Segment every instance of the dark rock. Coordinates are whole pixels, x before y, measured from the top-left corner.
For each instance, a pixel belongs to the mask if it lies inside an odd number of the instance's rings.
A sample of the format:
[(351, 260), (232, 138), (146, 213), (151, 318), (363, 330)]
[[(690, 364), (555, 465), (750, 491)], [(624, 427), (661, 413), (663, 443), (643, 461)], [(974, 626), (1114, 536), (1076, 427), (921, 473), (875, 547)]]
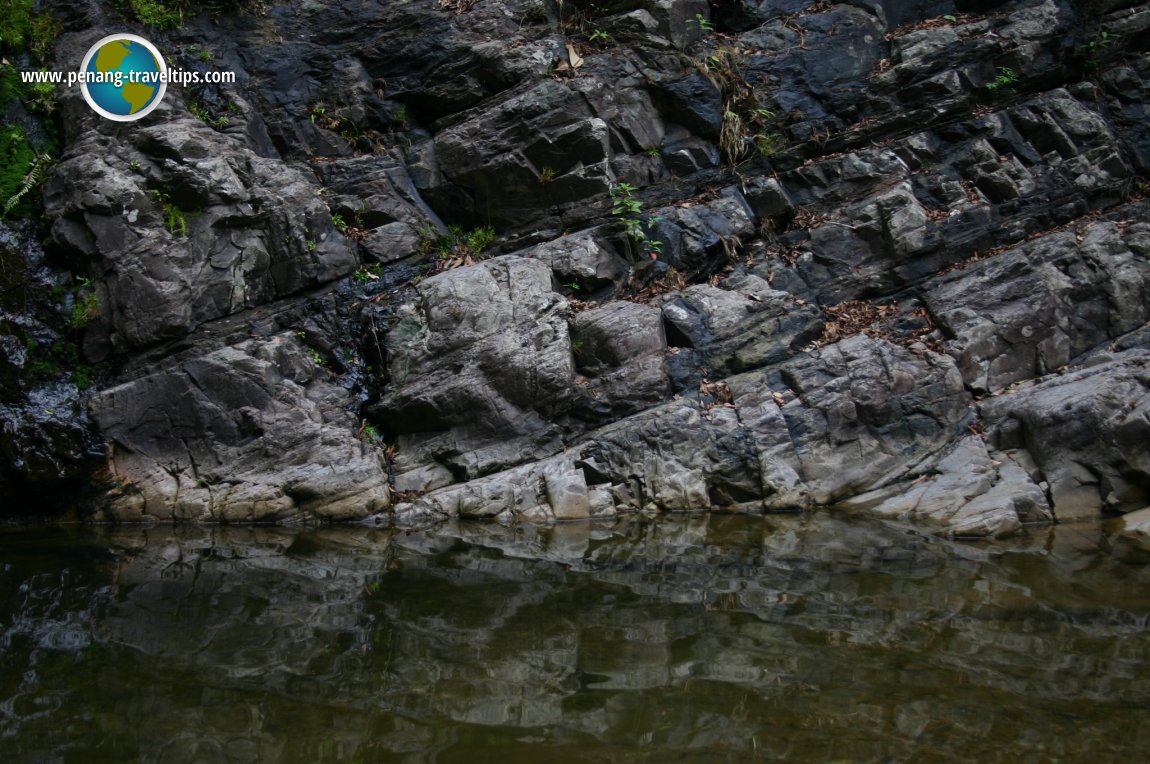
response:
[(698, 72), (693, 72), (681, 79), (663, 84), (659, 92), (661, 105), (665, 112), (676, 115), (677, 121), (693, 133), (703, 138), (717, 142), (724, 119), (724, 110), (721, 93), (713, 82)]
[(704, 285), (692, 286), (663, 303), (663, 315), (676, 346), (690, 348), (704, 376), (724, 376), (780, 362), (794, 355), (820, 335), (822, 330), (822, 315), (814, 306), (798, 304), (791, 296), (774, 290), (754, 275), (734, 281), (725, 289)]
[(577, 371), (582, 377), (576, 379), (576, 398), (573, 405), (576, 416), (595, 422), (610, 421), (635, 413), (665, 400), (670, 392), (666, 362), (667, 346), (660, 312), (657, 308), (628, 302), (615, 302), (603, 307), (580, 312), (572, 318), (571, 343)]
[[(177, 119), (136, 132), (137, 145), (160, 163), (153, 178), (133, 171), (132, 161), (141, 154), (94, 131), (73, 145), (51, 178), (45, 192), (47, 214), (54, 219), (53, 236), (58, 246), (78, 249), (92, 259), (91, 274), (100, 278), (101, 315), (96, 328), (107, 332), (112, 352), (124, 352), (189, 334), (203, 323), (346, 276), (355, 269), (356, 259), (348, 241), (332, 227), (330, 215), (303, 174), (281, 162), (260, 158), (194, 119)], [(89, 346), (97, 361), (108, 353)]]
[[(609, 178), (608, 162), (612, 154), (608, 124), (594, 114), (582, 94), (551, 80), (547, 80), (500, 103), (496, 110), (480, 113), (436, 135), (436, 152), (440, 171), (457, 193), (449, 198), (442, 189), (434, 189), (433, 204), (446, 217), (476, 224), (491, 223), (499, 227), (525, 224), (534, 218), (542, 194), (560, 203), (575, 201), (606, 192)], [(556, 175), (553, 181), (541, 182), (547, 167)]]

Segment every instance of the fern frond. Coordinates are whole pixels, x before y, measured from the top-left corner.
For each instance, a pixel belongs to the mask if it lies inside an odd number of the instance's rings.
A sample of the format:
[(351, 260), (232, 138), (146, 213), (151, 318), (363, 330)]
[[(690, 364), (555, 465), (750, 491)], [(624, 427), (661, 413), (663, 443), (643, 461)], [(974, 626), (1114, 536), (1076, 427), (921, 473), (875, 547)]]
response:
[(42, 181), (46, 167), (51, 163), (51, 156), (47, 153), (38, 153), (32, 162), (29, 170), (16, 193), (11, 196), (6, 202), (0, 217), (5, 217), (17, 206), (26, 195)]

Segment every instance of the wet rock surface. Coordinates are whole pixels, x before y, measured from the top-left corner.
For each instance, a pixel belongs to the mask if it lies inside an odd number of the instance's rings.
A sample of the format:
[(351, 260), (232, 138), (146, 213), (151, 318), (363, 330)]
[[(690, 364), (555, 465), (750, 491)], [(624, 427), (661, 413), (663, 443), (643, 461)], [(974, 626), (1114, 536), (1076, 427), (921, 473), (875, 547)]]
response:
[[(236, 71), (237, 83), (173, 91), (149, 118), (118, 128), (92, 114), (77, 93), (60, 93), (65, 147), (42, 188), (47, 261), (21, 268), (63, 286), (54, 323), (25, 305), (5, 305), (1, 490), (10, 493), (98, 476), (96, 496), (78, 504), (93, 517), (141, 519), (422, 522), (454, 516), (554, 519), (727, 506), (756, 511), (826, 506), (917, 521), (940, 534), (1001, 537), (1029, 524), (1135, 510), (1147, 505), (1145, 354), (1150, 251), (1146, 194), (1150, 13), (1144, 4), (1023, 0), (1002, 4), (911, 2), (820, 4), (751, 2), (463, 3), (405, 2), (269, 3), (198, 15), (153, 40), (182, 67)], [(62, 69), (118, 22), (113, 7), (58, 9), (64, 32), (52, 53)], [(22, 356), (36, 336), (65, 335), (83, 372), (84, 391), (66, 371), (29, 376)]]

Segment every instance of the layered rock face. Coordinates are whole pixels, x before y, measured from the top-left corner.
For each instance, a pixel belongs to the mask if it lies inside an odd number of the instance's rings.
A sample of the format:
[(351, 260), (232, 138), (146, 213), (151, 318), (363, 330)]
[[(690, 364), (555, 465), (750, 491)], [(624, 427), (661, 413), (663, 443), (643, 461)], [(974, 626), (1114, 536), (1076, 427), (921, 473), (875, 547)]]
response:
[[(84, 357), (109, 371), (82, 400), (107, 463), (93, 507), (99, 518), (253, 521), (369, 518), (410, 523), (454, 516), (541, 520), (609, 516), (623, 511), (835, 509), (919, 522), (944, 534), (1007, 535), (1030, 523), (1133, 511), (1150, 504), (1150, 294), (1150, 206), (1143, 200), (1150, 166), (1150, 9), (1143, 3), (772, 2), (483, 0), (477, 3), (389, 2), (279, 3), (194, 19), (155, 42), (184, 67), (236, 70), (238, 84), (173, 90), (154, 115), (122, 128), (99, 120), (74, 92), (62, 94), (68, 147), (44, 188), (49, 251), (92, 282), (99, 306), (81, 334)], [(61, 69), (115, 24), (109, 8), (61, 9), (68, 30), (56, 47)], [(18, 473), (21, 439), (6, 435), (5, 453)]]

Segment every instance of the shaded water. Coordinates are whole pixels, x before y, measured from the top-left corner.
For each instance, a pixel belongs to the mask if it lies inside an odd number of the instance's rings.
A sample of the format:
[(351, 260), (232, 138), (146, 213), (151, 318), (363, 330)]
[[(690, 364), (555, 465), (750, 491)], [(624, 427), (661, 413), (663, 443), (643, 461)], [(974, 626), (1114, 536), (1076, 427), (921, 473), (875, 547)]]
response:
[(740, 761), (1146, 761), (1150, 748), (1150, 568), (1088, 526), (1059, 526), (1010, 544), (964, 546), (926, 538), (886, 524), (845, 522), (818, 515), (782, 517), (713, 516), (542, 529), (467, 524), (408, 534), (352, 529), (28, 530), (0, 535), (0, 761), (409, 761), (413, 762)]

